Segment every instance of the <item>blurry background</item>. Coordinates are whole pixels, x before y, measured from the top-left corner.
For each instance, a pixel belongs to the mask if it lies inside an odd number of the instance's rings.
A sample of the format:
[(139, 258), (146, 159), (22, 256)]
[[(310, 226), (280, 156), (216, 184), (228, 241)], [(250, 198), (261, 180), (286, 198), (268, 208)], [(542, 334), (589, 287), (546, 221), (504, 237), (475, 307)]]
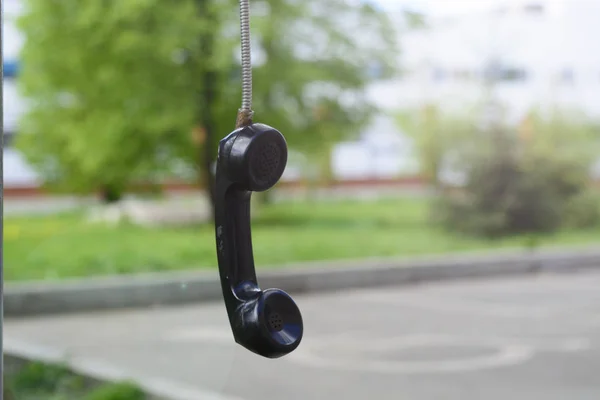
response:
[[(600, 2), (581, 0), (397, 1), (387, 0), (252, 0), (255, 120), (277, 127), (287, 138), (291, 156), (283, 179), (272, 191), (255, 195), (253, 234), (257, 266), (282, 269), (294, 262), (425, 255), (501, 248), (530, 249), (597, 244), (600, 238), (600, 57), (591, 40), (599, 35)], [(232, 130), (240, 103), (239, 28), (237, 1), (185, 0), (174, 2), (139, 0), (76, 3), (44, 0), (4, 0), (4, 115), (5, 277), (8, 282), (45, 281), (148, 272), (215, 269), (216, 261), (212, 219), (211, 185), (218, 141)]]
[[(390, 32), (399, 47), (390, 48), (385, 61), (396, 69), (394, 74), (385, 76), (380, 65), (383, 60), (376, 58), (365, 62), (364, 88), (370, 103), (390, 113), (405, 108), (421, 107), (425, 103), (433, 103), (445, 107), (456, 106), (463, 109), (482, 99), (484, 78), (496, 75), (496, 95), (510, 110), (511, 122), (518, 121), (533, 107), (555, 105), (583, 110), (592, 116), (597, 116), (600, 106), (595, 94), (600, 83), (600, 56), (589, 49), (586, 38), (595, 36), (597, 6), (593, 1), (540, 1), (476, 2), (471, 1), (433, 2), (382, 2), (373, 2), (384, 10), (394, 30)], [(417, 167), (411, 144), (403, 130), (394, 124), (386, 113), (378, 112), (376, 118), (360, 129), (357, 137), (341, 138), (341, 143), (334, 144), (331, 156), (333, 176), (340, 179), (356, 178), (365, 179), (395, 177), (399, 175), (416, 173)], [(17, 131), (17, 121), (27, 111), (26, 100), (15, 86), (24, 38), (15, 21), (23, 12), (26, 2), (19, 0), (7, 0), (5, 7), (5, 128), (9, 141)], [(19, 151), (8, 147), (6, 183), (8, 188), (38, 185), (40, 177)], [(259, 65), (266, 61), (258, 44), (255, 48), (254, 62)], [(268, 90), (268, 80), (256, 89), (258, 96)], [(287, 179), (295, 179), (301, 173), (290, 167)], [(340, 29), (346, 36), (353, 37), (353, 31)], [(381, 37), (370, 37), (371, 42), (381, 42)], [(254, 35), (257, 42), (260, 32), (255, 27)], [(232, 49), (232, 63), (236, 52)]]

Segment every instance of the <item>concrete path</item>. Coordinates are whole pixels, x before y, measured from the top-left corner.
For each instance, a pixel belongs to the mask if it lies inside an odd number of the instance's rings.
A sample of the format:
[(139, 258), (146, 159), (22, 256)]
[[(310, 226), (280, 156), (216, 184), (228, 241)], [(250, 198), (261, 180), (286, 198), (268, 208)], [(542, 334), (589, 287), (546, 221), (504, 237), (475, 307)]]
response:
[(262, 359), (233, 344), (222, 303), (172, 308), (162, 308), (27, 319), (7, 319), (5, 323), (5, 344), (7, 348), (34, 348), (66, 352), (83, 364), (108, 371), (115, 368), (184, 399), (269, 400), (343, 399), (348, 400), (454, 400), (475, 399), (498, 400), (597, 400), (600, 392), (600, 273), (579, 273), (481, 281), (443, 283), (372, 290), (362, 290), (296, 298), (305, 318), (305, 338), (297, 352), (278, 360)]
[[(42, 215), (75, 210), (84, 207), (96, 207), (102, 204), (97, 199), (89, 197), (79, 198), (71, 196), (53, 196), (51, 197), (25, 197), (21, 198), (9, 197), (4, 199), (4, 213), (9, 216), (28, 215)], [(322, 188), (313, 191), (311, 196), (314, 200), (325, 201), (337, 201), (345, 199), (365, 200), (366, 201), (387, 198), (424, 197), (430, 195), (430, 191), (417, 185), (403, 187), (396, 185), (372, 187), (370, 186), (358, 187)], [(295, 189), (278, 189), (273, 191), (273, 200), (277, 202), (294, 200), (307, 198), (307, 193), (305, 189)], [(169, 193), (167, 198), (174, 199), (172, 203), (175, 208), (180, 204), (180, 199), (204, 202), (206, 197), (201, 193), (191, 192), (176, 193)], [(135, 199), (134, 195), (129, 197), (131, 199)]]
[(90, 198), (77, 198), (72, 196), (68, 196), (58, 197), (30, 198), (13, 198), (9, 197), (4, 199), (3, 207), (4, 215), (10, 217), (24, 215), (45, 215), (73, 210), (88, 206), (92, 206), (98, 204), (97, 200)]

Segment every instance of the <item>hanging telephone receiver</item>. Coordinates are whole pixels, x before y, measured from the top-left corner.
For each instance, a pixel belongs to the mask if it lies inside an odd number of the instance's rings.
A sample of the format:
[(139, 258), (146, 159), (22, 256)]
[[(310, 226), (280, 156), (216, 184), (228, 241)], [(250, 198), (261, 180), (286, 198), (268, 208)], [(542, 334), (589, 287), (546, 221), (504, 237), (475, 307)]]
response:
[(261, 290), (258, 285), (253, 256), (250, 221), (250, 204), (252, 192), (266, 191), (277, 183), (283, 174), (287, 161), (287, 144), (282, 134), (271, 126), (255, 123), (237, 129), (220, 141), (217, 160), (216, 181), (215, 223), (218, 261), (221, 283), (226, 307), (234, 337), (236, 342), (251, 351), (267, 358), (278, 358), (295, 350), (300, 343), (303, 333), (303, 323), (300, 311), (290, 296), (280, 289)]

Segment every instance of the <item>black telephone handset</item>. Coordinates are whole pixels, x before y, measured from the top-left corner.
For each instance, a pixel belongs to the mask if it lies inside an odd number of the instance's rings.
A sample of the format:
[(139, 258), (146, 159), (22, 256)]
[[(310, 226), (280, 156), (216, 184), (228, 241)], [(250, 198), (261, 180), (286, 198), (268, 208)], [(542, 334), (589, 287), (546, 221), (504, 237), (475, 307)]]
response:
[(277, 183), (285, 170), (288, 155), (286, 141), (278, 130), (263, 124), (255, 123), (237, 129), (220, 141), (217, 161), (216, 180), (215, 225), (219, 270), (224, 299), (235, 341), (252, 352), (268, 358), (278, 358), (295, 350), (300, 343), (303, 333), (303, 320), (298, 307), (289, 295), (280, 289), (261, 290), (258, 285), (253, 256), (250, 222), (250, 204), (252, 192), (266, 191)]

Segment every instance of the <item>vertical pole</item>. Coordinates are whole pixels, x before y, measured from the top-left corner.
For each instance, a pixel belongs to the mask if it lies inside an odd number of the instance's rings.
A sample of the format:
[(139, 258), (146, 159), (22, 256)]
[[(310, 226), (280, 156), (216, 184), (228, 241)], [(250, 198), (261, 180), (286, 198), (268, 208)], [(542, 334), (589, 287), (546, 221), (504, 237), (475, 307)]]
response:
[(3, 7), (4, 1), (0, 0), (0, 350), (1, 354), (0, 363), (0, 400), (4, 399), (4, 364), (3, 341), (3, 318), (4, 314), (3, 309), (4, 280), (3, 259), (3, 231), (4, 229), (3, 210), (4, 188), (3, 175), (4, 131), (3, 104), (3, 64), (4, 60), (3, 55), (3, 43), (4, 13)]

